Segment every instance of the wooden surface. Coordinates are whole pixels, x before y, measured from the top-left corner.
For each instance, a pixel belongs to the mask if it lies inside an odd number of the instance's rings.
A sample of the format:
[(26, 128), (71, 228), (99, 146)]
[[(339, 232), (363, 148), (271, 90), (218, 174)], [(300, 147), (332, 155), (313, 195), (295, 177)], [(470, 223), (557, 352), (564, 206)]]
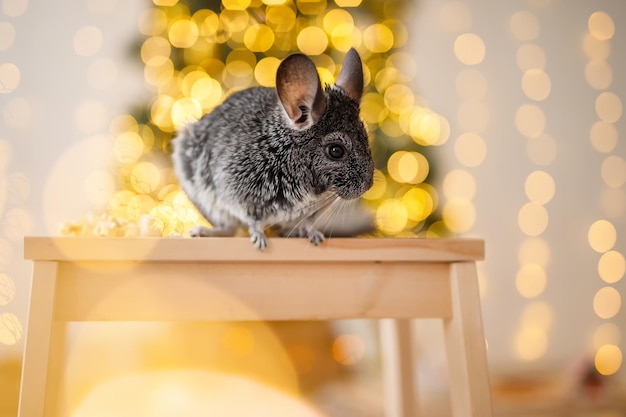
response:
[(149, 260), (160, 261), (187, 261), (200, 262), (204, 261), (271, 262), (294, 262), (311, 261), (334, 262), (354, 262), (358, 261), (391, 262), (403, 261), (418, 262), (453, 262), (482, 260), (484, 256), (484, 244), (483, 240), (465, 239), (380, 238), (331, 238), (317, 247), (310, 243), (305, 239), (270, 238), (268, 247), (264, 252), (256, 251), (248, 238), (130, 238), (66, 237), (25, 237), (24, 242), (24, 258), (33, 260), (70, 261), (144, 261)]

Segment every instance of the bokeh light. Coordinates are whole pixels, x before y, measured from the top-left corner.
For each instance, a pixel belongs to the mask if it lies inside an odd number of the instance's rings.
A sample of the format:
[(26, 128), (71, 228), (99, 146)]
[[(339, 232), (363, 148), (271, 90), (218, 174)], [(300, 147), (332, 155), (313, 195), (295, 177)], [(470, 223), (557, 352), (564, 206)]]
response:
[(516, 62), (519, 69), (524, 72), (532, 69), (545, 70), (546, 66), (546, 57), (545, 53), (541, 47), (532, 43), (528, 43), (520, 46), (516, 53)]
[(603, 346), (608, 344), (619, 345), (621, 340), (621, 332), (619, 327), (615, 324), (610, 322), (606, 322), (599, 326), (594, 332), (592, 336), (593, 341), (592, 342), (595, 349), (599, 349)]
[(615, 123), (622, 117), (622, 103), (620, 97), (616, 94), (612, 92), (602, 92), (597, 98), (595, 104), (596, 113), (602, 121), (610, 123)]
[(626, 271), (626, 262), (623, 255), (619, 252), (611, 250), (604, 253), (601, 257), (598, 263), (598, 272), (603, 281), (610, 284), (616, 283), (622, 279)]
[(528, 236), (532, 236), (533, 237), (538, 236), (544, 232), (548, 225), (549, 221), (547, 210), (541, 205), (531, 202), (529, 202), (520, 209), (518, 217), (518, 224), (522, 232)]
[(614, 124), (601, 121), (597, 121), (592, 127), (590, 133), (590, 137), (592, 145), (598, 152), (607, 153), (612, 152), (616, 148), (618, 141), (618, 134)]
[(13, 44), (15, 40), (15, 31), (14, 27), (11, 23), (7, 22), (0, 22), (0, 52), (9, 49)]
[(588, 231), (588, 242), (592, 249), (600, 253), (606, 252), (612, 249), (615, 244), (617, 236), (615, 227), (612, 223), (606, 220), (598, 220), (591, 225)]
[(598, 290), (593, 299), (593, 308), (596, 315), (603, 319), (610, 319), (616, 316), (620, 310), (621, 306), (621, 295), (615, 288), (606, 286)]
[(539, 36), (540, 30), (540, 26), (536, 17), (531, 13), (527, 11), (518, 11), (511, 16), (510, 23), (510, 28), (511, 32), (515, 38), (521, 41), (530, 41), (534, 40)]
[(462, 64), (469, 65), (477, 65), (483, 61), (486, 53), (486, 48), (484, 42), (481, 37), (474, 33), (465, 33), (458, 36), (455, 41), (453, 49), (456, 57)]
[(464, 133), (456, 139), (454, 150), (455, 154), (458, 161), (465, 166), (470, 167), (476, 167), (481, 165), (486, 159), (487, 149), (485, 142), (482, 137), (474, 133)]
[(363, 357), (365, 352), (365, 347), (364, 343), (359, 336), (351, 334), (342, 334), (335, 339), (332, 345), (332, 353), (334, 360), (343, 365), (350, 366), (357, 364)]
[(522, 89), (525, 95), (529, 98), (536, 101), (543, 101), (548, 97), (551, 91), (551, 81), (548, 75), (542, 69), (529, 69), (524, 74), (522, 78)]
[(622, 158), (615, 155), (611, 155), (604, 160), (601, 166), (601, 175), (604, 182), (608, 187), (615, 188), (621, 188), (626, 182), (626, 161)]
[(528, 175), (525, 184), (525, 191), (529, 200), (537, 204), (545, 204), (552, 200), (555, 193), (555, 183), (552, 177), (544, 171), (535, 171)]
[(92, 56), (97, 54), (103, 46), (103, 36), (102, 32), (98, 27), (92, 26), (84, 26), (75, 33), (73, 41), (74, 52), (78, 55), (83, 56)]
[(545, 133), (543, 133), (538, 136), (529, 138), (527, 144), (527, 155), (532, 163), (542, 166), (548, 166), (555, 160), (557, 151), (556, 142), (553, 137)]
[(0, 65), (0, 94), (7, 94), (13, 92), (19, 86), (21, 77), (21, 73), (19, 69), (16, 64), (10, 63), (4, 63)]
[(546, 118), (545, 114), (541, 108), (535, 105), (529, 104), (524, 104), (517, 109), (515, 116), (515, 125), (518, 131), (523, 135), (530, 138), (537, 137), (545, 130), (546, 122)]
[(606, 376), (615, 374), (621, 367), (623, 358), (621, 350), (618, 346), (614, 345), (608, 344), (599, 348), (596, 354), (594, 362), (595, 366), (599, 373)]
[(596, 11), (589, 16), (588, 23), (588, 28), (591, 35), (596, 39), (603, 41), (608, 40), (612, 38), (615, 32), (615, 25), (613, 20), (609, 14), (605, 12), (601, 11)]

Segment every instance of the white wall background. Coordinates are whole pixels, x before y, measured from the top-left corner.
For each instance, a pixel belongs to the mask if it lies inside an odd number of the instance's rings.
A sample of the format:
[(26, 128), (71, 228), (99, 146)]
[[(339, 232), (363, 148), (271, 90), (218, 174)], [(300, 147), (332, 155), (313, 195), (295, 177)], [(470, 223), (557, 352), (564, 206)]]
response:
[[(600, 152), (592, 143), (590, 130), (600, 117), (596, 109), (596, 98), (606, 90), (626, 99), (626, 22), (626, 5), (621, 1), (516, 0), (503, 2), (494, 0), (422, 0), (415, 2), (410, 52), (417, 57), (416, 92), (435, 110), (450, 121), (450, 139), (436, 151), (441, 174), (458, 170), (447, 181), (459, 185), (441, 193), (443, 206), (452, 201), (476, 218), (464, 218), (467, 234), (487, 239), (487, 259), (482, 266), (483, 306), (490, 361), (495, 368), (563, 366), (605, 344), (624, 345), (620, 338), (626, 327), (624, 308), (610, 319), (601, 319), (594, 311), (594, 297), (602, 287), (611, 287), (626, 295), (626, 279), (611, 284), (601, 281), (597, 268), (602, 253), (592, 249), (587, 237), (592, 223), (601, 219), (610, 221), (617, 234), (610, 248), (626, 255), (626, 225), (625, 168), (617, 160), (609, 187), (601, 171), (608, 157), (626, 158), (624, 116), (611, 122), (617, 133), (617, 144)], [(137, 18), (146, 3), (138, 1), (104, 0), (53, 2), (41, 0), (0, 0), (0, 181), (0, 258), (0, 358), (20, 355), (24, 344), (20, 325), (26, 323), (30, 265), (22, 260), (21, 240), (24, 235), (56, 233), (58, 223), (85, 215), (90, 202), (82, 180), (98, 166), (106, 167), (110, 160), (106, 144), (111, 119), (145, 96), (140, 64), (125, 58), (137, 32)], [(546, 229), (530, 237), (518, 224), (520, 212), (536, 191), (550, 194), (549, 184), (531, 186), (530, 197), (525, 186), (529, 174), (541, 169), (554, 180), (554, 193), (529, 223), (530, 230), (547, 219)], [(545, 100), (535, 100), (522, 91), (523, 72), (518, 55), (521, 47), (533, 53), (552, 85)], [(583, 49), (590, 15), (597, 10), (608, 12), (616, 26), (611, 40), (593, 43), (590, 52)], [(479, 63), (467, 65), (454, 55), (455, 40), (466, 32), (478, 36), (484, 46), (484, 57)], [(584, 73), (591, 56), (601, 56), (609, 49), (604, 61), (612, 73), (610, 82), (601, 88), (591, 86)], [(534, 117), (516, 126), (516, 113), (525, 104), (535, 105), (545, 117), (545, 126), (536, 126)], [(520, 269), (529, 263), (540, 267), (539, 275), (521, 275), (520, 280), (534, 285), (535, 295), (524, 298), (516, 285)], [(529, 138), (526, 130), (535, 127), (538, 138)], [(477, 133), (477, 137), (458, 139), (467, 132)]]

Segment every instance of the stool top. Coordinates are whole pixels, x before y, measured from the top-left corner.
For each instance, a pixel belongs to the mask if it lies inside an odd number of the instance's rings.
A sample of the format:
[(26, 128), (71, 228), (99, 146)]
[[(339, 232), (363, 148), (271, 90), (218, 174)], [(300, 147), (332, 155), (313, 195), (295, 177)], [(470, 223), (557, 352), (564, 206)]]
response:
[(484, 241), (479, 239), (384, 238), (329, 238), (317, 248), (305, 239), (291, 238), (270, 238), (268, 246), (264, 252), (257, 251), (246, 237), (207, 238), (171, 238), (149, 237), (134, 238), (116, 237), (24, 237), (24, 259), (45, 261), (141, 261), (166, 262), (338, 262), (445, 262), (475, 261), (484, 259)]

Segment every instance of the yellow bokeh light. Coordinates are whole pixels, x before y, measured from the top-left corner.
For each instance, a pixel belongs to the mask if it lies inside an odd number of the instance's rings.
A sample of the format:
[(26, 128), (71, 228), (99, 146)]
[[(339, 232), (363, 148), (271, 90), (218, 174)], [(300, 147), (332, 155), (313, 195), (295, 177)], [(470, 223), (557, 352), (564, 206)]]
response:
[(243, 10), (223, 10), (219, 15), (219, 19), (220, 25), (224, 30), (226, 34), (230, 35), (241, 32), (246, 29), (249, 25), (249, 21), (250, 17), (247, 11)]
[(525, 95), (529, 98), (536, 101), (543, 101), (548, 97), (551, 91), (551, 82), (550, 78), (543, 70), (537, 69), (530, 69), (525, 72), (522, 78), (522, 89)]
[(586, 34), (583, 40), (583, 50), (586, 56), (591, 60), (606, 60), (610, 56), (612, 48), (610, 42), (606, 40), (599, 40), (594, 37), (590, 34)]
[(84, 26), (75, 33), (73, 41), (74, 52), (78, 55), (83, 56), (92, 56), (96, 54), (101, 50), (103, 43), (103, 36), (102, 32), (98, 27), (92, 26)]
[(222, 0), (222, 5), (223, 5), (225, 9), (232, 10), (244, 10), (248, 7), (250, 6), (251, 0)]
[(268, 7), (266, 10), (266, 22), (268, 26), (278, 33), (290, 31), (295, 25), (297, 20), (296, 17), (296, 13), (291, 7), (282, 5)]
[(274, 43), (275, 39), (274, 33), (270, 27), (262, 24), (251, 25), (245, 32), (244, 37), (244, 44), (250, 51), (257, 52), (264, 52), (270, 49)]
[(476, 182), (473, 176), (468, 171), (460, 169), (455, 169), (446, 174), (443, 183), (443, 193), (448, 200), (459, 199), (471, 201), (474, 197), (476, 192)]
[(161, 180), (161, 174), (159, 169), (153, 164), (149, 162), (139, 162), (132, 170), (130, 176), (131, 186), (137, 193), (146, 194), (153, 192), (156, 190)]
[(157, 6), (161, 6), (170, 7), (176, 5), (178, 2), (178, 0), (152, 0), (155, 5)]
[(600, 253), (606, 252), (612, 249), (616, 242), (616, 230), (613, 224), (606, 220), (598, 220), (591, 225), (588, 232), (588, 242), (592, 249)]
[(185, 125), (196, 121), (200, 119), (203, 113), (202, 106), (199, 101), (194, 98), (187, 97), (176, 100), (172, 106), (171, 113), (171, 118), (173, 123), (176, 128), (179, 128)]
[(533, 298), (542, 294), (546, 288), (547, 280), (546, 274), (544, 268), (537, 264), (526, 264), (520, 268), (516, 276), (516, 287), (519, 294), (526, 298)]
[(459, 234), (468, 232), (474, 225), (476, 220), (476, 211), (474, 206), (469, 200), (461, 199), (453, 199), (446, 203), (443, 208), (443, 220), (448, 229), (454, 233), (458, 233)]
[(534, 202), (534, 203), (543, 205), (551, 201), (555, 193), (555, 183), (552, 177), (544, 171), (535, 171), (529, 174), (525, 182), (525, 189), (526, 195), (530, 201)]
[(371, 188), (363, 195), (363, 198), (367, 200), (375, 200), (379, 199), (383, 197), (387, 188), (387, 180), (384, 174), (379, 170), (375, 169), (373, 177), (373, 184)]
[(476, 167), (481, 165), (484, 161), (486, 157), (487, 149), (485, 142), (482, 137), (475, 133), (468, 132), (459, 136), (455, 143), (454, 148), (455, 155), (458, 161), (465, 166), (470, 167)]
[(623, 356), (619, 346), (608, 344), (599, 348), (596, 354), (594, 362), (597, 370), (600, 374), (607, 376), (615, 374), (620, 368), (622, 364)]
[(542, 109), (536, 105), (526, 104), (519, 107), (515, 115), (515, 124), (518, 131), (523, 135), (530, 138), (539, 136), (545, 130), (546, 122), (546, 117)]
[(602, 40), (608, 40), (612, 38), (615, 32), (615, 25), (613, 20), (609, 14), (605, 12), (601, 11), (596, 11), (589, 16), (588, 23), (588, 28), (590, 33), (595, 39)]
[(387, 199), (379, 205), (376, 211), (376, 216), (375, 220), (377, 228), (382, 232), (386, 234), (393, 235), (397, 234), (404, 230), (408, 220), (408, 214), (404, 205), (401, 201), (394, 199)]
[(156, 8), (146, 8), (140, 15), (138, 22), (139, 31), (144, 35), (149, 36), (154, 36), (162, 34), (167, 29), (167, 15), (162, 9)]
[(345, 10), (341, 9), (330, 9), (324, 16), (323, 21), (323, 27), (327, 34), (331, 35), (334, 29), (341, 25), (347, 24), (354, 27), (354, 21), (351, 14)]
[(611, 152), (616, 148), (618, 141), (618, 134), (614, 124), (601, 121), (597, 121), (592, 127), (590, 133), (591, 142), (594, 148), (599, 152), (607, 153)]
[(250, 64), (244, 61), (234, 61), (227, 64), (224, 69), (222, 76), (222, 80), (225, 86), (229, 88), (234, 88), (241, 89), (249, 87), (252, 83), (254, 79), (254, 74), (253, 69)]
[(331, 42), (336, 49), (342, 52), (347, 52), (351, 48), (356, 48), (360, 46), (362, 41), (362, 35), (359, 29), (351, 23), (343, 23), (335, 26), (331, 33)]
[(357, 7), (361, 4), (362, 0), (335, 0), (335, 3), (340, 7)]
[(545, 70), (546, 66), (546, 55), (542, 48), (535, 44), (529, 43), (520, 46), (516, 53), (516, 61), (518, 68), (524, 72), (533, 69)]
[(23, 333), (23, 326), (19, 319), (15, 314), (9, 313), (2, 313), (0, 316), (0, 344), (11, 346), (17, 344), (21, 340)]
[(476, 65), (482, 62), (484, 59), (486, 51), (485, 45), (481, 37), (473, 33), (465, 33), (458, 36), (455, 41), (453, 47), (456, 58), (462, 63), (466, 65)]
[(540, 26), (536, 16), (529, 12), (525, 11), (518, 11), (511, 16), (510, 23), (510, 28), (511, 32), (516, 39), (523, 41), (530, 41), (535, 39), (539, 36), (540, 30)]
[(545, 133), (543, 133), (538, 136), (529, 138), (527, 144), (527, 154), (531, 162), (538, 165), (545, 166), (551, 165), (556, 156), (557, 147), (556, 142), (551, 136)]
[(21, 74), (19, 69), (15, 64), (11, 63), (4, 63), (0, 65), (0, 94), (4, 94), (9, 93), (16, 89), (19, 85), (21, 77)]
[(122, 164), (126, 164), (136, 162), (144, 152), (144, 144), (142, 138), (138, 133), (131, 131), (126, 131), (116, 137), (114, 143), (114, 154), (118, 162)]
[(622, 102), (618, 95), (612, 92), (602, 92), (597, 98), (595, 104), (595, 109), (598, 116), (601, 120), (610, 123), (615, 123), (622, 117)]
[(414, 101), (415, 101), (413, 93), (410, 87), (404, 84), (393, 84), (386, 89), (384, 96), (384, 102), (388, 109), (394, 113), (399, 114), (413, 107)]
[(172, 61), (168, 58), (161, 64), (156, 66), (150, 65), (146, 65), (144, 68), (144, 78), (146, 82), (154, 86), (160, 86), (165, 84), (171, 80), (174, 74), (174, 66)]
[(596, 349), (598, 349), (607, 344), (619, 345), (621, 338), (621, 332), (619, 327), (616, 324), (608, 322), (601, 325), (594, 331), (593, 338), (593, 344)]
[(164, 38), (159, 36), (154, 36), (146, 39), (142, 44), (140, 53), (142, 61), (147, 65), (154, 66), (159, 66), (165, 63), (169, 58), (171, 51), (170, 43)]
[(604, 60), (590, 60), (585, 67), (585, 78), (590, 86), (598, 90), (605, 90), (612, 84), (613, 78), (613, 73), (610, 65)]
[(534, 326), (526, 326), (517, 334), (515, 344), (516, 351), (519, 358), (526, 361), (533, 361), (542, 357), (546, 353), (548, 342), (547, 332), (542, 328)]
[(16, 290), (14, 281), (7, 275), (3, 273), (0, 273), (0, 307), (9, 304), (13, 299), (15, 295)]
[(463, 102), (459, 107), (457, 113), (457, 118), (461, 127), (464, 131), (476, 133), (484, 132), (488, 128), (490, 116), (488, 107), (481, 101), (468, 101)]
[(622, 279), (626, 271), (626, 262), (624, 256), (619, 252), (611, 250), (612, 251), (605, 252), (601, 257), (598, 263), (598, 272), (601, 279), (607, 283), (612, 284), (617, 282)]
[(429, 165), (427, 160), (422, 154), (415, 152), (397, 151), (389, 157), (387, 164), (387, 168), (390, 176), (396, 181), (402, 183), (416, 184), (424, 181), (429, 171)]
[(418, 107), (410, 113), (408, 132), (416, 143), (423, 146), (442, 145), (448, 140), (450, 133), (450, 127), (448, 121), (443, 117), (425, 108)]
[(343, 334), (336, 338), (332, 345), (332, 351), (333, 359), (342, 365), (351, 366), (356, 364), (363, 358), (365, 351), (365, 346), (361, 338), (356, 335), (350, 334)]
[(534, 327), (542, 330), (547, 331), (551, 328), (554, 318), (553, 308), (546, 301), (531, 301), (524, 309), (521, 315), (521, 323), (522, 327)]
[(608, 187), (615, 188), (621, 188), (626, 182), (626, 161), (620, 157), (615, 155), (611, 155), (604, 160), (601, 166), (601, 175), (604, 182)]
[(470, 28), (472, 23), (472, 15), (468, 5), (460, 1), (452, 1), (444, 3), (441, 8), (439, 16), (442, 26), (449, 32), (456, 33), (464, 31)]
[(606, 286), (598, 290), (593, 299), (593, 309), (597, 316), (603, 319), (611, 319), (617, 315), (621, 307), (621, 295), (615, 288)]
[(328, 39), (326, 33), (321, 28), (314, 26), (310, 26), (300, 31), (297, 37), (297, 44), (300, 51), (307, 55), (311, 55), (315, 56), (324, 53), (328, 46)]
[(390, 50), (394, 45), (394, 35), (390, 28), (382, 24), (373, 24), (365, 29), (363, 32), (363, 43), (368, 50), (374, 53), (384, 53)]
[(415, 187), (406, 192), (402, 198), (402, 202), (406, 209), (409, 219), (415, 221), (422, 221), (432, 214), (435, 208), (435, 202), (431, 194), (427, 189), (419, 187)]
[(361, 108), (361, 116), (367, 123), (372, 124), (377, 124), (381, 122), (386, 118), (388, 111), (384, 105), (384, 101), (381, 95), (376, 93), (367, 93), (362, 96), (360, 108)]
[(327, 6), (327, 0), (296, 0), (296, 4), (301, 13), (305, 15), (309, 15), (318, 16), (322, 14), (326, 10)]
[(218, 81), (210, 77), (206, 76), (206, 77), (201, 78), (194, 82), (190, 92), (191, 97), (199, 102), (202, 108), (205, 112), (209, 111), (219, 104), (223, 97), (222, 87)]
[(180, 19), (171, 24), (168, 33), (169, 42), (175, 47), (182, 48), (187, 48), (193, 45), (197, 40), (199, 33), (198, 27), (194, 21), (190, 19)]
[(273, 57), (267, 57), (260, 60), (256, 66), (254, 70), (254, 74), (257, 81), (261, 86), (271, 87), (275, 86), (276, 73), (279, 65), (280, 65), (280, 59)]
[(518, 224), (522, 232), (528, 236), (535, 237), (543, 233), (547, 227), (549, 222), (548, 213), (546, 209), (541, 205), (535, 203), (529, 202), (520, 209), (518, 216)]
[(457, 93), (461, 99), (477, 101), (482, 100), (486, 96), (488, 88), (488, 83), (486, 78), (481, 71), (473, 69), (467, 69), (460, 71), (456, 78), (456, 87)]

